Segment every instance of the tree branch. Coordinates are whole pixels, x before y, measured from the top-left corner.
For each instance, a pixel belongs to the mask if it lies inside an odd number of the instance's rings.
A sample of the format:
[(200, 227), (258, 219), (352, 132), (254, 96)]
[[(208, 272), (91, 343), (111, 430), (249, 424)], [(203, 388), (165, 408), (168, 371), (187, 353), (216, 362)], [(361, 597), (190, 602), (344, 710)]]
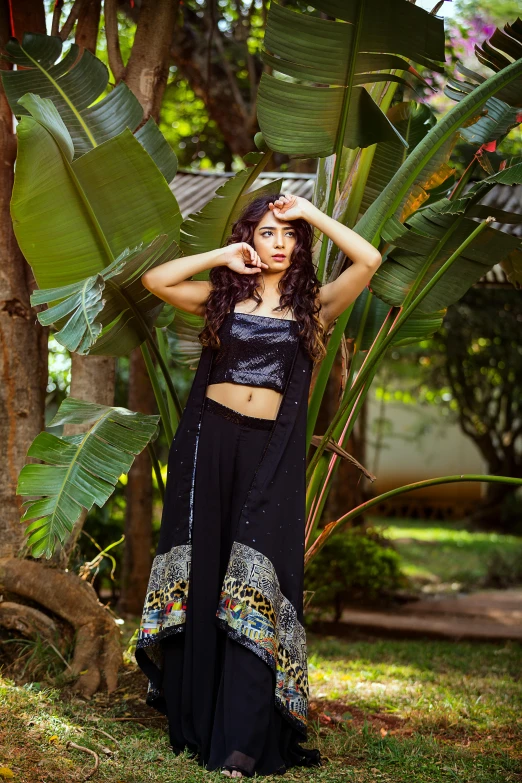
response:
[(123, 80), (125, 75), (125, 66), (123, 62), (119, 41), (118, 31), (117, 10), (117, 0), (105, 0), (104, 5), (104, 10), (105, 28), (109, 65), (116, 82)]
[[(58, 34), (64, 42), (68, 38), (77, 19), (82, 9), (82, 6), (85, 0), (75, 0), (68, 16), (62, 28)], [(53, 26), (55, 19), (53, 13)], [(57, 24), (60, 16), (58, 13)]]

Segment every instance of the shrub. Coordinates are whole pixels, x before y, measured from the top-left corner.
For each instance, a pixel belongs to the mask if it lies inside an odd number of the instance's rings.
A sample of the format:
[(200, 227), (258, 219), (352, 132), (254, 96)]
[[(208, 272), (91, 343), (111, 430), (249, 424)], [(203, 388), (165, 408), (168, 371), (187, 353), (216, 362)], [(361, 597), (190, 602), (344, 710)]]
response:
[(489, 588), (505, 589), (514, 586), (522, 585), (522, 550), (518, 548), (512, 551), (508, 551), (501, 549), (496, 549), (489, 554), (486, 573), (482, 581), (482, 587)]
[(365, 605), (372, 605), (388, 601), (395, 590), (407, 586), (407, 580), (401, 571), (401, 559), (399, 554), (379, 532), (371, 528), (355, 528), (331, 535), (317, 555), (312, 560), (305, 573), (305, 590), (315, 591), (309, 605), (311, 610), (320, 607), (333, 613), (335, 622), (339, 620), (345, 606), (355, 602)]

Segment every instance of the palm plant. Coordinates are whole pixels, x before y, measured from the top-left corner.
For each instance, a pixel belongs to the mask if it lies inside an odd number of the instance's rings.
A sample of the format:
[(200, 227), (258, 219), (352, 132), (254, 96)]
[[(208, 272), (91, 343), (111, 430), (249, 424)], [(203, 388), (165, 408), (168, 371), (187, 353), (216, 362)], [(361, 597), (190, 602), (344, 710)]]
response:
[[(194, 362), (200, 350), (196, 338), (203, 320), (163, 306), (139, 284), (141, 273), (162, 260), (221, 246), (241, 208), (256, 194), (252, 187), (274, 151), (319, 159), (314, 202), (382, 249), (384, 261), (368, 289), (338, 318), (329, 340), (327, 354), (314, 381), (309, 408), (308, 444), (312, 443), (317, 414), (336, 352), (346, 337), (356, 337), (339, 407), (324, 436), (314, 438), (315, 451), (307, 469), (307, 540), (314, 539), (306, 554), (307, 563), (337, 525), (390, 495), (411, 490), (404, 486), (345, 514), (314, 537), (335, 470), (386, 348), (413, 342), (435, 333), (447, 308), (496, 262), (519, 270), (520, 242), (495, 230), (479, 203), (484, 191), (498, 182), (522, 183), (522, 163), (509, 164), (465, 194), (466, 175), (449, 194), (454, 178), (449, 156), (459, 135), (480, 146), (493, 139), (500, 141), (521, 118), (517, 110), (522, 97), (522, 36), (519, 21), (480, 50), (495, 74), (487, 79), (461, 71), (468, 81), (450, 82), (447, 90), (457, 103), (439, 122), (422, 104), (391, 103), (398, 85), (419, 77), (413, 63), (442, 72), (444, 37), (442, 21), (404, 0), (362, 0), (347, 4), (339, 0), (314, 0), (315, 8), (335, 18), (331, 20), (297, 12), (271, 2), (262, 60), (281, 76), (264, 73), (259, 88), (259, 152), (245, 156), (246, 168), (224, 184), (203, 210), (181, 221), (175, 197), (166, 184), (175, 167), (156, 126), (131, 131), (141, 120), (129, 111), (133, 101), (120, 85), (100, 102), (92, 104), (107, 84), (95, 57), (87, 56), (86, 68), (78, 69), (70, 51), (60, 63), (53, 64), (60, 51), (52, 36), (29, 36), (8, 46), (8, 55), (27, 69), (2, 75), (12, 109), (18, 116), (19, 153), (11, 208), (17, 239), (41, 289), (34, 294), (33, 303), (49, 305), (38, 319), (57, 328), (56, 338), (71, 350), (119, 356), (141, 344), (157, 398), (163, 428), (169, 442), (179, 421), (180, 405), (166, 365), (165, 329), (179, 335), (178, 359)], [(89, 493), (77, 495), (74, 509), (55, 502), (79, 459), (80, 442), (61, 438), (61, 444), (44, 441), (32, 447), (45, 464), (26, 466), (20, 476), (19, 493), (42, 498), (30, 506), (29, 542), (35, 554), (49, 557), (70, 531), (81, 506), (104, 501), (109, 490), (95, 491), (100, 475), (89, 472)], [(338, 275), (344, 260), (335, 246), (323, 240), (313, 248), (319, 276), (324, 283)], [(442, 476), (413, 486), (464, 480), (521, 482), (513, 477), (481, 476)], [(155, 423), (150, 418), (146, 440), (118, 455), (118, 467), (127, 468), (138, 447), (151, 446)], [(87, 420), (94, 422), (84, 441), (95, 444), (99, 420), (86, 410)], [(96, 447), (83, 452), (96, 461)], [(82, 408), (71, 400), (77, 418)]]

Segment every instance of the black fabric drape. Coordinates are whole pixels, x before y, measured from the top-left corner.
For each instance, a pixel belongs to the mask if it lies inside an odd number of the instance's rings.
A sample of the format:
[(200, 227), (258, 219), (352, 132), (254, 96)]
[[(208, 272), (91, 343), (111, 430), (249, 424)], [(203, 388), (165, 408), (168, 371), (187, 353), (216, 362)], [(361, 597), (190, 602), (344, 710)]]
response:
[[(279, 410), (240, 512), (215, 614), (215, 623), (233, 640), (251, 651), (268, 665), (274, 676), (274, 706), (303, 742), (307, 740), (308, 684), (306, 636), (303, 622), (304, 538), (305, 516), (305, 450), (308, 394), (313, 363), (299, 340)], [(193, 382), (169, 455), (166, 493), (159, 540), (151, 572), (136, 648), (136, 661), (149, 679), (146, 702), (167, 715), (163, 685), (164, 663), (163, 640), (185, 631), (192, 558), (196, 463), (206, 389), (215, 351), (204, 346)]]

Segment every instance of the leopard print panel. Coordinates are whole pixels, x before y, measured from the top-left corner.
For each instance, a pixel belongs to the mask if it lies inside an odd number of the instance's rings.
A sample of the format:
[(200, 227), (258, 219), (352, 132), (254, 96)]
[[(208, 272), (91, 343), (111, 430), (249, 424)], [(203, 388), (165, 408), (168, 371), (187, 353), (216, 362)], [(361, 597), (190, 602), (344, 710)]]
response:
[[(309, 694), (306, 638), (305, 629), (299, 621), (294, 607), (282, 593), (277, 575), (271, 561), (261, 553), (246, 545), (234, 541), (216, 612), (217, 624), (237, 641), (250, 649), (267, 663), (275, 673), (275, 700), (278, 707), (298, 729), (306, 733)], [(191, 562), (191, 545), (181, 545), (154, 557), (137, 640), (137, 648), (147, 648), (147, 654), (160, 671), (163, 667), (163, 652), (159, 640), (171, 634), (184, 630)], [(159, 694), (149, 681), (148, 694), (155, 695)]]
[(276, 572), (270, 560), (261, 553), (246, 545), (234, 542), (216, 614), (220, 626), (230, 629), (232, 637), (251, 649), (268, 663), (276, 674), (275, 698), (280, 710), (287, 714), (297, 726), (306, 732), (309, 695), (306, 636), (305, 629), (299, 621), (294, 607), (282, 593)]
[(186, 544), (174, 547), (166, 553), (158, 555), (154, 558), (148, 584), (138, 636), (137, 645), (144, 646), (154, 643), (159, 634), (165, 635), (165, 631), (185, 623), (191, 560), (191, 545)]

